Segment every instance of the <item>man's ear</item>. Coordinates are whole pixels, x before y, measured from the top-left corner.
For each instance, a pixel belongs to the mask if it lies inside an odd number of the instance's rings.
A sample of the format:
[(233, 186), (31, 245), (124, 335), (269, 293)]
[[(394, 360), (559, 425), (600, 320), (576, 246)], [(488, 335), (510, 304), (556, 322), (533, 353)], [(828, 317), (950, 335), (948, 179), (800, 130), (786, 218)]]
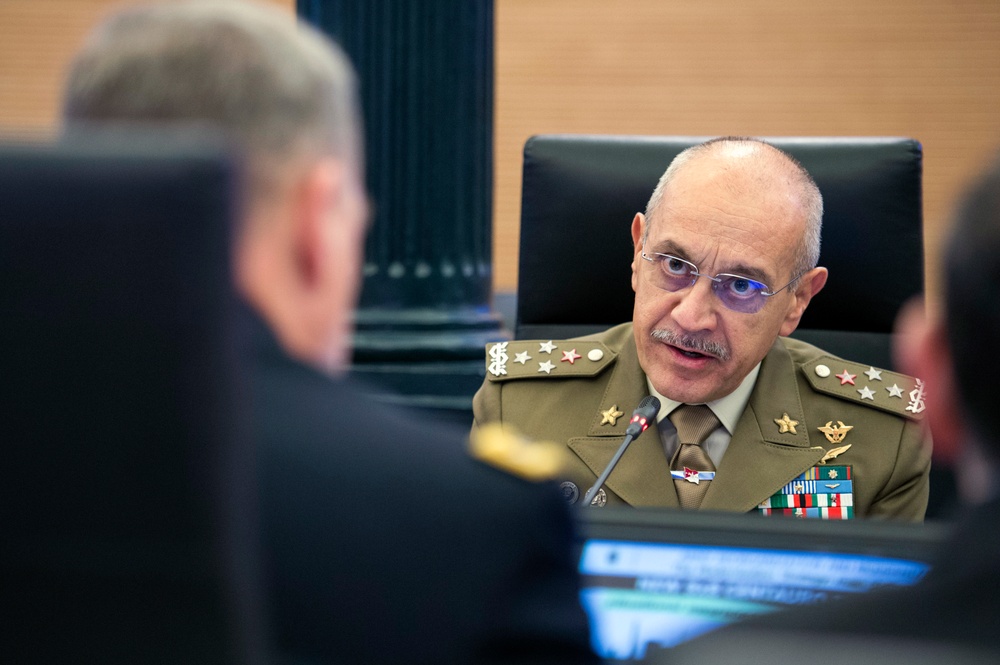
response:
[(952, 464), (956, 462), (967, 434), (953, 370), (952, 358), (947, 339), (946, 323), (939, 317), (930, 317), (925, 314), (922, 301), (919, 297), (907, 303), (897, 316), (893, 341), (893, 359), (900, 371), (921, 379), (927, 387), (925, 391), (925, 424), (932, 431), (935, 459)]
[(793, 300), (789, 307), (779, 332), (780, 336), (788, 336), (796, 329), (803, 314), (812, 298), (821, 291), (827, 282), (828, 270), (823, 267), (816, 267), (804, 274), (795, 286), (792, 294)]
[(631, 284), (634, 292), (636, 291), (638, 280), (637, 273), (639, 266), (640, 254), (642, 250), (642, 243), (645, 221), (643, 213), (636, 213), (631, 226), (631, 231), (634, 247), (634, 254), (631, 266), (632, 273), (631, 280)]
[(324, 283), (324, 271), (330, 267), (326, 259), (329, 253), (327, 244), (330, 240), (330, 218), (342, 195), (344, 174), (342, 165), (334, 159), (321, 159), (307, 167), (293, 193), (292, 210), (292, 237), (294, 257), (294, 267), (301, 286), (312, 289)]

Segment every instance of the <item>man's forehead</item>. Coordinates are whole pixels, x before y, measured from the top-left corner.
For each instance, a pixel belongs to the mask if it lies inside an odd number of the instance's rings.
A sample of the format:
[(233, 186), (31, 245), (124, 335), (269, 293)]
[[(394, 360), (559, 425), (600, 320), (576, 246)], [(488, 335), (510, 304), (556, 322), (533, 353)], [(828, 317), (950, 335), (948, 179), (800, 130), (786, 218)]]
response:
[[(690, 165), (665, 186), (659, 205), (648, 220), (650, 240), (677, 226), (688, 227), (691, 233), (718, 234), (737, 244), (760, 249), (762, 239), (771, 245), (771, 251), (789, 246), (799, 247), (806, 230), (806, 212), (800, 189), (786, 178), (750, 172), (742, 168), (700, 168), (695, 163)], [(700, 166), (708, 166), (713, 160), (706, 157)]]
[(804, 221), (785, 218), (780, 214), (771, 215), (767, 207), (750, 210), (732, 209), (726, 210), (711, 206), (687, 205), (681, 200), (665, 200), (646, 222), (649, 228), (645, 246), (650, 251), (677, 255), (698, 265), (700, 270), (738, 274), (756, 279), (771, 285), (792, 270), (796, 255), (801, 251), (805, 230)]
[(714, 197), (710, 194), (700, 199), (665, 199), (646, 221), (648, 228), (647, 239), (654, 243), (666, 238), (691, 243), (717, 241), (736, 248), (759, 251), (767, 247), (770, 253), (785, 243), (795, 244), (799, 241), (805, 229), (804, 220), (788, 211), (759, 200), (733, 200), (725, 197)]
[(798, 167), (779, 151), (763, 144), (720, 143), (712, 146), (706, 151), (693, 156), (677, 168), (665, 191), (702, 191), (709, 182), (717, 187), (723, 186), (734, 192), (779, 191), (785, 194), (798, 194), (800, 189), (796, 184)]

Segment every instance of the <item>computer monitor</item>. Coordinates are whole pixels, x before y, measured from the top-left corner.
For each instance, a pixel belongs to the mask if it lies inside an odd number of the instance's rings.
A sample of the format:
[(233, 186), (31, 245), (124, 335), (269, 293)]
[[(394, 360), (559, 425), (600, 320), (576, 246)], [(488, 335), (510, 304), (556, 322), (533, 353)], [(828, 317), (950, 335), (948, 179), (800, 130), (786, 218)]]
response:
[(652, 509), (591, 509), (580, 509), (581, 533), (579, 567), (582, 577), (581, 601), (590, 616), (595, 650), (608, 661), (641, 662), (645, 657), (747, 616), (805, 603), (819, 602), (846, 594), (862, 593), (883, 585), (911, 585), (927, 573), (934, 549), (943, 541), (944, 531), (937, 526), (855, 520), (849, 521), (807, 520), (705, 512), (688, 512)]

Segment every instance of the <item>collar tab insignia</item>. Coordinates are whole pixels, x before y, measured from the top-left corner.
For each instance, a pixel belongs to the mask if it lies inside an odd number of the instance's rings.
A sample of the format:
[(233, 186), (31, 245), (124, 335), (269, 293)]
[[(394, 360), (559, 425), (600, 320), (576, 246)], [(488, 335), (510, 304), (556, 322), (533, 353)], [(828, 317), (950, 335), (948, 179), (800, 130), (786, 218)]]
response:
[(790, 433), (796, 436), (797, 432), (795, 428), (799, 423), (798, 421), (790, 419), (789, 415), (786, 411), (780, 419), (774, 419), (775, 424), (779, 426), (779, 433)]
[(618, 410), (617, 404), (613, 404), (608, 410), (600, 412), (602, 416), (601, 425), (610, 424), (611, 426), (615, 426), (618, 418), (622, 417), (624, 413)]

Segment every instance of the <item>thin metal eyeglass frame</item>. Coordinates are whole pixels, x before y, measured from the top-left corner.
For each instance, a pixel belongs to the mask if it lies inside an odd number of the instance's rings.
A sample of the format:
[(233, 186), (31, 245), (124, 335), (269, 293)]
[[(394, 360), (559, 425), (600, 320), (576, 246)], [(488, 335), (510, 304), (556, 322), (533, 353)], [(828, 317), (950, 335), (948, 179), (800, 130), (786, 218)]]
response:
[(763, 289), (756, 291), (757, 295), (767, 298), (776, 295), (790, 286), (805, 274), (808, 270), (801, 272), (779, 289), (769, 292), (766, 284), (758, 280), (743, 276), (730, 273), (719, 273), (713, 276), (700, 272), (697, 265), (687, 260), (673, 255), (655, 252), (648, 253), (642, 250), (640, 256), (662, 272), (662, 268), (657, 264), (667, 260), (676, 260), (690, 266), (692, 278), (688, 284), (673, 290), (656, 285), (657, 287), (669, 292), (677, 292), (694, 285), (699, 277), (704, 277), (714, 282), (712, 291), (728, 309), (742, 313), (758, 313), (768, 301), (764, 300), (760, 301), (760, 306), (755, 309), (742, 310), (734, 308), (723, 297), (719, 295), (717, 285), (729, 278), (744, 280), (754, 284), (762, 285)]

